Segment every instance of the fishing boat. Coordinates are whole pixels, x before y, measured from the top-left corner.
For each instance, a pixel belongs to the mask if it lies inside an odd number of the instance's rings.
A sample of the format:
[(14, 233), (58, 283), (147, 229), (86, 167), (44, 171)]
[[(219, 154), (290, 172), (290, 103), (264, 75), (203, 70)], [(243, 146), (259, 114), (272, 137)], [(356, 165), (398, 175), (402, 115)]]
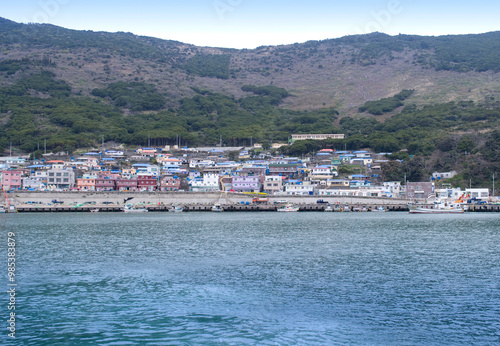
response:
[(123, 208), (123, 212), (130, 213), (147, 212), (148, 212), (148, 209), (144, 207), (140, 207), (135, 205), (127, 205)]
[(415, 204), (411, 203), (408, 205), (410, 214), (459, 214), (464, 213), (464, 208), (460, 204), (456, 203), (448, 203), (444, 201), (436, 200), (430, 207), (418, 206)]
[(178, 213), (183, 212), (183, 207), (179, 206), (175, 206), (173, 205), (169, 210), (169, 212)]
[(279, 212), (295, 212), (299, 211), (299, 207), (295, 207), (291, 204), (289, 203), (284, 206), (276, 210)]
[(331, 205), (329, 203), (326, 208), (325, 207), (324, 212), (333, 212), (333, 209)]
[(90, 213), (96, 213), (100, 211), (100, 209), (98, 208), (93, 209), (89, 210), (92, 212)]
[(215, 203), (212, 208), (211, 211), (214, 212), (223, 212), (224, 210), (220, 204), (219, 203)]
[(386, 211), (383, 206), (379, 206), (379, 207), (372, 209), (372, 212), (386, 212)]

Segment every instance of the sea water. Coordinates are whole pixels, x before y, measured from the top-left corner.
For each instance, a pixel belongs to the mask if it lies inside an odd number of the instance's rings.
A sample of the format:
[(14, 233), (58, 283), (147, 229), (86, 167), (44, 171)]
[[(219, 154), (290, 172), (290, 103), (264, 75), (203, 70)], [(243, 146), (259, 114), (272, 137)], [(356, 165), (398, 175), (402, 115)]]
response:
[(260, 213), (148, 213), (140, 214), (108, 213), (0, 214), (0, 225), (4, 270), (0, 274), (0, 283), (6, 292), (11, 288), (8, 273), (8, 232), (14, 233), (15, 251), (15, 340), (8, 329), (10, 293), (4, 293), (0, 306), (1, 344), (46, 345), (124, 345), (145, 344), (168, 345), (413, 345), (500, 344), (500, 214), (467, 213), (462, 215), (410, 215), (406, 213)]

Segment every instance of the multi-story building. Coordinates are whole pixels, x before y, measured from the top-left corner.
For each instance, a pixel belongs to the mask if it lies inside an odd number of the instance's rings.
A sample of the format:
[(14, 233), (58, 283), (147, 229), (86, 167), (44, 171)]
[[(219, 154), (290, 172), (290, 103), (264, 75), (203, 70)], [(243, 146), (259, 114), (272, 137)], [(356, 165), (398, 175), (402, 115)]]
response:
[(81, 178), (77, 178), (77, 181), (76, 186), (78, 190), (83, 191), (95, 191), (96, 189), (96, 180), (97, 176), (90, 174), (84, 174)]
[(95, 179), (95, 190), (98, 191), (112, 191), (116, 190), (116, 180), (114, 177), (108, 176), (100, 176)]
[(269, 175), (279, 176), (291, 178), (297, 175), (298, 173), (298, 164), (288, 164), (284, 163), (282, 164), (269, 164)]
[(176, 176), (164, 176), (161, 178), (160, 185), (160, 191), (177, 191), (180, 189), (181, 183), (181, 179)]
[(8, 170), (3, 172), (3, 183), (2, 183), (5, 190), (10, 190), (21, 189), (22, 187), (22, 178), (23, 172), (20, 170)]
[(283, 180), (281, 176), (265, 176), (265, 179), (263, 187), (263, 191), (272, 194), (283, 191)]
[(67, 190), (73, 188), (75, 185), (75, 175), (73, 169), (51, 169), (47, 171), (47, 188), (50, 190)]
[(311, 184), (311, 182), (304, 182), (300, 180), (288, 180), (284, 186), (285, 194), (290, 195), (313, 195), (315, 189), (317, 185), (315, 184)]
[(219, 183), (220, 177), (218, 174), (205, 173), (202, 177), (197, 177), (191, 180), (189, 184), (191, 191), (203, 192), (210, 191), (219, 191), (220, 187)]
[(408, 182), (406, 186), (406, 197), (412, 199), (412, 198), (421, 199), (426, 199), (431, 197), (434, 196), (434, 183), (432, 182)]
[(129, 179), (117, 179), (116, 182), (116, 190), (119, 191), (137, 191), (138, 189), (138, 179), (136, 178), (131, 178)]
[(148, 176), (144, 175), (142, 176), (138, 176), (137, 179), (138, 183), (137, 186), (139, 191), (153, 191), (157, 190), (158, 186), (158, 181), (156, 176)]
[(250, 192), (255, 193), (260, 192), (261, 185), (260, 181), (259, 176), (233, 176), (232, 185), (232, 189), (237, 192)]

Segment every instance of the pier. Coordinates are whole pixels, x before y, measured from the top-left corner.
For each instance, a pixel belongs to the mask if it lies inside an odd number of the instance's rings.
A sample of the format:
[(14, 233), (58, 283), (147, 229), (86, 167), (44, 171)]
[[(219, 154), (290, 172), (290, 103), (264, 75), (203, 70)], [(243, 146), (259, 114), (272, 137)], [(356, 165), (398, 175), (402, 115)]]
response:
[[(90, 212), (95, 209), (99, 209), (99, 212), (123, 212), (123, 206), (117, 205), (104, 205), (66, 206), (53, 205), (49, 206), (44, 205), (38, 206), (28, 206), (24, 205), (16, 208), (19, 213), (38, 212), (44, 212), (48, 213), (59, 212)], [(274, 212), (282, 206), (277, 204), (221, 204), (225, 212)], [(406, 212), (410, 209), (405, 205), (397, 204), (386, 204), (350, 205), (341, 205), (341, 208), (348, 207), (354, 212), (370, 212), (382, 207), (388, 212)], [(500, 212), (500, 204), (495, 204), (471, 205), (468, 205), (467, 212)], [(184, 212), (210, 212), (213, 204), (187, 204), (182, 206)], [(328, 207), (323, 204), (299, 204), (299, 212), (323, 212)], [(172, 205), (145, 205), (149, 212), (168, 212), (172, 207)], [(333, 212), (340, 212), (340, 210), (333, 210)]]

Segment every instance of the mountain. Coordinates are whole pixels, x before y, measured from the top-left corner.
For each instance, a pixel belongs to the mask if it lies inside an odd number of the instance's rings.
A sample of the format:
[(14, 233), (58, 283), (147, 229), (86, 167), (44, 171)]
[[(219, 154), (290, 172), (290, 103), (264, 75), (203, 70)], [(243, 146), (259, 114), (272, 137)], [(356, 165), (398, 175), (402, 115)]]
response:
[[(473, 160), (472, 167), (483, 163), (485, 176), (499, 165), (495, 145), (500, 125), (500, 32), (471, 35), (428, 37), (408, 35), (391, 36), (379, 33), (297, 44), (238, 50), (196, 46), (126, 33), (114, 33), (70, 30), (48, 24), (19, 24), (0, 17), (0, 152), (10, 143), (26, 152), (34, 152), (46, 140), (48, 149), (72, 151), (82, 147), (96, 145), (104, 137), (106, 141), (138, 145), (160, 145), (180, 143), (191, 145), (223, 143), (229, 145), (247, 145), (256, 141), (267, 143), (286, 140), (291, 133), (341, 132), (349, 136), (341, 143), (324, 143), (320, 145), (341, 146), (353, 149), (369, 147), (379, 151), (395, 151), (407, 149), (409, 154), (426, 157), (424, 171), (462, 168), (464, 159)], [(286, 149), (295, 152), (315, 150), (315, 144), (301, 143)]]

